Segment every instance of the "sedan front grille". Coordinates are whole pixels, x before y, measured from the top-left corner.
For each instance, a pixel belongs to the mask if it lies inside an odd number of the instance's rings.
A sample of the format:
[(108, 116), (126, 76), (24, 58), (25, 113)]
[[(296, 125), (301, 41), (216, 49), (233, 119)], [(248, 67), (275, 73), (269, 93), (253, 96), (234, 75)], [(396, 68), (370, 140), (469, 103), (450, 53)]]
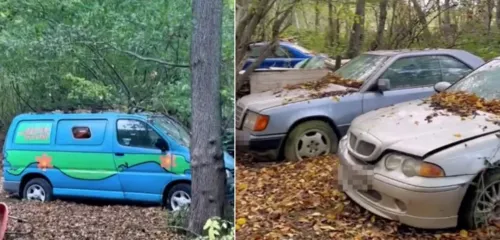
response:
[(362, 155), (367, 156), (368, 156), (373, 153), (373, 152), (375, 149), (375, 145), (367, 142), (365, 141), (360, 141), (357, 146), (356, 151), (357, 152)]
[(360, 155), (366, 156), (370, 156), (376, 149), (376, 145), (368, 142), (364, 140), (359, 139), (355, 134), (351, 133), (349, 135), (349, 143), (351, 150)]

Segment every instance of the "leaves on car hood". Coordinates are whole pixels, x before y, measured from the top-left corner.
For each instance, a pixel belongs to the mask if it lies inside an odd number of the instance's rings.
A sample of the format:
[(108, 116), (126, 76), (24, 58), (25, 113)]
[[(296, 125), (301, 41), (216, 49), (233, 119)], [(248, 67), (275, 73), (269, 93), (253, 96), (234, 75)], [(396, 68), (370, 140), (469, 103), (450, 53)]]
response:
[(495, 99), (493, 100), (486, 100), (472, 93), (463, 92), (462, 90), (458, 92), (442, 92), (434, 95), (429, 99), (425, 101), (430, 104), (430, 106), (436, 110), (446, 110), (451, 113), (456, 114), (463, 117), (467, 117), (473, 115), (477, 115), (479, 110), (481, 111), (497, 115), (500, 115), (500, 100)]

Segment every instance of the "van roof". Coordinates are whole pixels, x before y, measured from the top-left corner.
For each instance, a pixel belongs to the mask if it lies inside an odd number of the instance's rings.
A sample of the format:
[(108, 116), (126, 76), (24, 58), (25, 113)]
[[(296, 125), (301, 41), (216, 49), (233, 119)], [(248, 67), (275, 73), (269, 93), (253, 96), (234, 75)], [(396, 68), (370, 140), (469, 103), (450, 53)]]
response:
[(146, 112), (130, 113), (114, 111), (106, 111), (94, 113), (88, 112), (75, 112), (67, 113), (60, 111), (54, 112), (32, 113), (26, 113), (16, 116), (17, 119), (26, 119), (31, 120), (29, 119), (52, 118), (67, 118), (71, 119), (75, 118), (88, 118), (105, 117), (103, 118), (110, 117), (130, 117), (132, 116), (145, 119), (155, 116), (164, 116), (169, 118), (177, 122), (178, 121), (170, 116), (161, 114), (162, 113)]

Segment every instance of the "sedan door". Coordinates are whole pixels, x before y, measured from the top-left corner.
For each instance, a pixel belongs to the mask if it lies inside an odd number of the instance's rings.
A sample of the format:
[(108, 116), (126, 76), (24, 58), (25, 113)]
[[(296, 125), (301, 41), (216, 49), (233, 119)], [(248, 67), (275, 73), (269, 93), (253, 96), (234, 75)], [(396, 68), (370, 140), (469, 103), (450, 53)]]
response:
[(378, 79), (388, 79), (390, 82), (390, 89), (382, 92), (375, 86), (372, 91), (368, 91), (363, 94), (363, 113), (365, 113), (376, 109), (386, 107), (398, 103), (427, 97), (435, 93), (433, 86), (438, 82), (442, 82), (442, 74), (439, 59), (435, 56), (427, 55), (429, 56), (420, 56), (406, 57), (396, 60)]

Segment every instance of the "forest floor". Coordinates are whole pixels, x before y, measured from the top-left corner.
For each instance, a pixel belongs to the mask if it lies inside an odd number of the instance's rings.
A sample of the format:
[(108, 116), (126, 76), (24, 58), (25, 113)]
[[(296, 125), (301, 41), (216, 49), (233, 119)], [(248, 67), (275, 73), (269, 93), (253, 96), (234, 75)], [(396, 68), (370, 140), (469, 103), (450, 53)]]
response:
[(58, 200), (48, 203), (30, 202), (8, 196), (5, 192), (0, 191), (0, 201), (8, 205), (10, 217), (8, 221), (6, 240), (43, 239), (129, 239), (184, 239), (183, 235), (174, 233), (173, 230), (167, 229), (167, 212), (159, 207), (136, 205), (104, 201), (96, 201), (84, 200), (76, 201)]
[(237, 155), (236, 217), (237, 239), (381, 239), (500, 239), (500, 229), (494, 227), (473, 231), (468, 231), (460, 229), (436, 230), (424, 230), (412, 228), (398, 223), (375, 216), (347, 198), (337, 187), (337, 173), (338, 159), (333, 156), (324, 157), (293, 163), (255, 163), (247, 153)]

